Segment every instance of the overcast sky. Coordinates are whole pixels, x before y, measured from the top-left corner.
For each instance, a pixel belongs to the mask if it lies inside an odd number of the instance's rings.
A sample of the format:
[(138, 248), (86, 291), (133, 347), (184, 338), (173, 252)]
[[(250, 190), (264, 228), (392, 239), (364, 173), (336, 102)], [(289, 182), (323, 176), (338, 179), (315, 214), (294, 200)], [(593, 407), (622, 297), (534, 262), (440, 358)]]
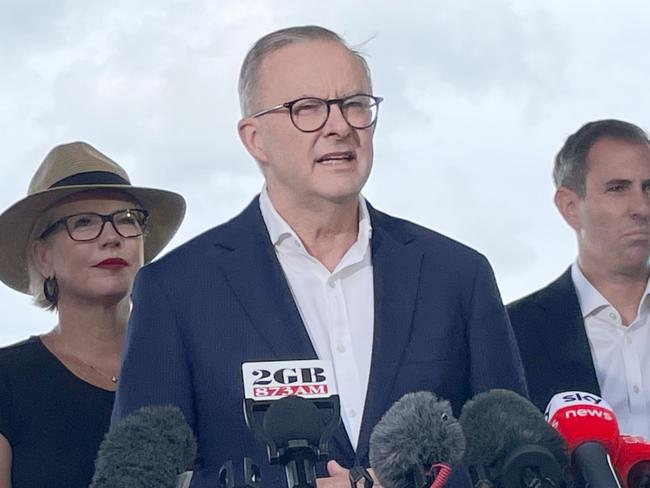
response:
[[(261, 188), (263, 178), (239, 141), (235, 127), (239, 117), (236, 87), (240, 62), (253, 41), (272, 30), (292, 25), (319, 24), (341, 33), (351, 45), (362, 44), (373, 73), (375, 94), (383, 97), (375, 139), (374, 170), (363, 194), (379, 209), (440, 231), (483, 252), (492, 263), (506, 303), (547, 284), (570, 264), (575, 255), (575, 237), (552, 205), (551, 160), (567, 136), (588, 120), (619, 117), (650, 129), (650, 22), (650, 3), (646, 0), (613, 2), (550, 0), (453, 0), (418, 2), (335, 0), (326, 1), (127, 0), (0, 0), (0, 206), (3, 210), (25, 195), (32, 173), (53, 145), (84, 139), (123, 165), (135, 184), (171, 189), (184, 195), (189, 205), (186, 220), (168, 249), (237, 214)], [(49, 330), (56, 324), (56, 316), (35, 308), (27, 297), (3, 286), (0, 290), (0, 346)]]

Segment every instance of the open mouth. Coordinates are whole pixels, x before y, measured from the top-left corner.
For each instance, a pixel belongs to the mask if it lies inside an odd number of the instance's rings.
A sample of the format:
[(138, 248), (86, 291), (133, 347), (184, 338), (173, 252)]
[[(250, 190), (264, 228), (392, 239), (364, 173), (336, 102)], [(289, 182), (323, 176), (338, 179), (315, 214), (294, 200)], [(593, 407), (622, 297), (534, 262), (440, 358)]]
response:
[(328, 165), (333, 165), (348, 162), (356, 158), (355, 152), (351, 151), (345, 151), (343, 152), (336, 152), (328, 153), (316, 159), (316, 163)]

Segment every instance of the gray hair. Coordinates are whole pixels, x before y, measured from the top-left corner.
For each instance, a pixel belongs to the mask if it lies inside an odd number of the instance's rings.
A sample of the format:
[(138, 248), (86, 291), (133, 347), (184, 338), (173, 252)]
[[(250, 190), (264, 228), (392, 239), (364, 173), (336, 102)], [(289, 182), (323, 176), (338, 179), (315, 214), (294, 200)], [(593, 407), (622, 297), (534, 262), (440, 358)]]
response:
[(248, 116), (258, 109), (256, 105), (258, 96), (259, 73), (261, 65), (266, 56), (288, 45), (300, 42), (322, 40), (336, 42), (345, 47), (363, 68), (371, 85), (371, 75), (369, 67), (361, 52), (347, 45), (343, 38), (331, 30), (314, 25), (291, 27), (275, 31), (259, 39), (248, 52), (242, 64), (240, 72), (238, 87), (242, 116)]
[(566, 141), (556, 156), (553, 172), (553, 177), (556, 188), (563, 186), (576, 192), (580, 197), (584, 197), (586, 192), (587, 157), (592, 146), (601, 138), (611, 138), (641, 144), (650, 144), (647, 133), (635, 124), (615, 119), (606, 119), (586, 123), (575, 133), (568, 137)]
[(49, 311), (57, 311), (57, 303), (54, 303), (47, 299), (44, 292), (44, 284), (47, 277), (43, 276), (37, 268), (34, 262), (32, 246), (34, 241), (40, 240), (40, 234), (49, 224), (52, 220), (48, 211), (45, 211), (39, 218), (33, 227), (28, 242), (28, 246), (26, 250), (27, 256), (27, 268), (29, 283), (29, 290), (34, 304), (39, 307)]
[(45, 277), (37, 270), (34, 264), (30, 253), (28, 257), (27, 268), (29, 279), (29, 289), (34, 304), (39, 307), (49, 311), (57, 311), (57, 303), (54, 303), (48, 300), (45, 295), (44, 290)]

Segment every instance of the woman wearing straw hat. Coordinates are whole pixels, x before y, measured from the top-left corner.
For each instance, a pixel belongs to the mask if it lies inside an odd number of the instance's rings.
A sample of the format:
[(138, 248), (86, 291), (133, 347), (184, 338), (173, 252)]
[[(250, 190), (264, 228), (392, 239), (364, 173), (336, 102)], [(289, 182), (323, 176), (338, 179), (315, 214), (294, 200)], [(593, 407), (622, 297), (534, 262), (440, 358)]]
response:
[(121, 346), (130, 309), (129, 293), (135, 276), (142, 264), (151, 260), (172, 238), (184, 217), (185, 203), (180, 195), (166, 191), (132, 186), (124, 169), (85, 142), (76, 142), (55, 147), (47, 156), (32, 179), (27, 196), (0, 215), (0, 280), (16, 290), (33, 295), (36, 305), (58, 312), (58, 323), (50, 333), (0, 349), (0, 487), (87, 487), (91, 480), (97, 448), (108, 428), (119, 372)]

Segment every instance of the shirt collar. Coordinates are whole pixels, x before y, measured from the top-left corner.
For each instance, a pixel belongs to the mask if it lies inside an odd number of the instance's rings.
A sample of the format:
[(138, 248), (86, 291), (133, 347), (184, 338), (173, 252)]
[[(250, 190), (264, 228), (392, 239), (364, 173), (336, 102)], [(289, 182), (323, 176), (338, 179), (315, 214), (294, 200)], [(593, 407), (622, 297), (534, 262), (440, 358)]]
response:
[(571, 276), (575, 287), (583, 318), (585, 318), (600, 309), (610, 305), (608, 301), (602, 295), (588, 280), (580, 268), (576, 259), (576, 261), (571, 265)]
[[(571, 276), (575, 287), (583, 318), (593, 314), (603, 308), (611, 305), (607, 299), (590, 283), (580, 268), (577, 260), (571, 265)], [(639, 310), (647, 297), (650, 293), (650, 280), (649, 280), (639, 306)]]
[[(286, 221), (282, 217), (274, 207), (268, 194), (266, 184), (264, 184), (259, 199), (260, 209), (272, 243), (275, 247), (287, 238), (293, 237), (298, 242), (302, 245), (300, 238)], [(372, 232), (372, 227), (366, 201), (363, 196), (359, 193), (359, 221), (357, 242), (362, 248), (366, 248), (371, 238)]]

